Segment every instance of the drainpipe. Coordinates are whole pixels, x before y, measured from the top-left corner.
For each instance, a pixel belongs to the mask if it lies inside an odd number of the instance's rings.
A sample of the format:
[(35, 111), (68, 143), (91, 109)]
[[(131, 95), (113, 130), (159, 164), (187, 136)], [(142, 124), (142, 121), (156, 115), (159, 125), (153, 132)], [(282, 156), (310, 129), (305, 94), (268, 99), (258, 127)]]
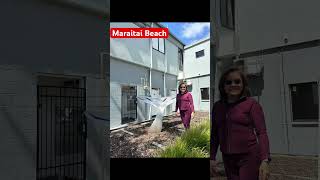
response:
[[(320, 144), (319, 142), (318, 144), (318, 180), (320, 180)], [(320, 139), (320, 126), (319, 128), (320, 124), (320, 116), (318, 115), (319, 116), (318, 119), (319, 117), (318, 122), (318, 143), (319, 141)], [(320, 77), (318, 80), (318, 96), (320, 93)], [(320, 113), (320, 107), (319, 105), (319, 109), (318, 113)], [(319, 97), (319, 103), (320, 101), (320, 95)]]
[[(166, 47), (165, 38), (164, 41), (164, 49), (165, 63), (165, 68), (163, 76), (163, 84), (164, 82), (163, 86), (164, 96), (165, 97), (167, 96), (166, 87), (166, 80), (167, 66), (167, 58)], [(164, 112), (165, 116), (167, 113), (167, 107)]]
[(283, 124), (285, 139), (284, 137), (285, 145), (287, 145), (287, 153), (290, 154), (290, 143), (288, 131), (288, 119), (287, 112), (286, 89), (284, 69), (283, 55), (283, 51), (282, 50), (280, 51), (281, 55), (280, 73), (281, 83), (281, 88), (280, 92), (282, 97), (282, 120), (282, 126)]
[[(152, 44), (152, 40), (151, 37), (149, 42), (150, 54), (150, 62), (149, 77), (149, 92), (151, 96), (152, 84), (152, 64), (153, 60), (152, 62), (153, 56)], [(152, 114), (151, 109), (152, 111), (152, 108), (150, 104), (149, 106), (149, 120), (151, 120)], [(151, 28), (153, 27), (153, 23), (151, 23)]]

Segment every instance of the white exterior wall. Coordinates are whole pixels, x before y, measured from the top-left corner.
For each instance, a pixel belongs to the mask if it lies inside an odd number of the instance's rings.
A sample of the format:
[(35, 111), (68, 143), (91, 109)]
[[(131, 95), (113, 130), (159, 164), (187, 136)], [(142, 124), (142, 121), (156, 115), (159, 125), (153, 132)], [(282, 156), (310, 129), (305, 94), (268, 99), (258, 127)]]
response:
[[(59, 75), (66, 75), (85, 76), (89, 78), (86, 82), (95, 86), (87, 86), (88, 102), (87, 108), (92, 112), (105, 117), (108, 110), (106, 98), (106, 93), (102, 94), (95, 94), (101, 90), (93, 89), (103, 86), (98, 78), (99, 74), (100, 53), (105, 50), (107, 46), (104, 37), (106, 25), (105, 21), (96, 16), (87, 13), (75, 8), (65, 8), (63, 4), (48, 3), (44, 1), (33, 1), (5, 0), (0, 8), (3, 13), (10, 16), (1, 16), (1, 21), (4, 27), (0, 29), (0, 37), (2, 42), (0, 47), (3, 51), (0, 58), (0, 113), (1, 131), (0, 135), (2, 144), (0, 160), (1, 178), (5, 180), (32, 180), (36, 179), (37, 147), (37, 83), (38, 73), (49, 73)], [(108, 158), (101, 149), (92, 149), (94, 145), (105, 146), (106, 140), (92, 140), (92, 132), (97, 130), (95, 125), (90, 124), (95, 122), (88, 121), (87, 154), (87, 177), (97, 179), (106, 179), (106, 162)], [(100, 133), (96, 133), (95, 137), (101, 138), (104, 134)], [(108, 129), (107, 123), (106, 125), (102, 128)]]
[[(277, 2), (272, 0), (259, 2), (253, 1), (249, 1), (243, 2), (235, 1), (235, 31), (224, 29), (220, 23), (220, 17), (219, 0), (212, 3), (212, 11), (215, 16), (214, 25), (217, 29), (216, 34), (216, 43), (215, 50), (218, 60), (216, 68), (216, 78), (215, 99), (218, 99), (218, 81), (223, 71), (232, 65), (232, 61), (230, 57), (234, 57), (236, 54), (241, 56), (245, 53), (255, 52), (278, 47), (287, 47), (287, 45), (293, 45), (296, 47), (289, 49), (284, 49), (283, 53), (280, 48), (272, 52), (262, 53), (246, 58), (242, 58), (245, 63), (245, 68), (251, 72), (255, 71), (255, 67), (249, 64), (258, 60), (263, 70), (263, 77), (262, 84), (255, 84), (257, 89), (260, 85), (262, 89), (262, 94), (258, 98), (263, 107), (265, 113), (268, 132), (270, 143), (271, 153), (276, 153), (300, 155), (317, 155), (319, 150), (318, 127), (317, 122), (311, 125), (307, 123), (297, 126), (297, 123), (292, 122), (291, 97), (289, 89), (289, 84), (315, 81), (319, 81), (320, 74), (317, 71), (320, 64), (317, 60), (320, 56), (319, 49), (320, 45), (313, 45), (316, 47), (303, 47), (296, 44), (311, 41), (318, 40), (320, 36), (320, 25), (314, 17), (320, 16), (320, 12), (316, 8), (320, 6), (319, 1), (313, 0), (306, 3), (298, 0)], [(288, 43), (284, 43), (284, 38), (288, 38)], [(232, 41), (227, 40), (232, 37)], [(226, 36), (229, 32), (230, 36)]]
[[(184, 49), (184, 65), (183, 69), (184, 73), (186, 79), (189, 78), (200, 76), (202, 76), (210, 74), (210, 40), (206, 41), (189, 48)], [(197, 58), (196, 57), (195, 53), (201, 50), (204, 50), (204, 56)]]
[[(258, 1), (251, 0), (247, 1), (235, 1), (236, 13), (236, 33), (239, 38), (239, 52), (242, 53), (249, 52), (276, 47), (293, 44), (320, 39), (320, 24), (316, 17), (320, 17), (320, 13), (318, 9), (320, 6), (320, 1), (316, 0), (311, 0), (307, 2), (303, 2), (299, 0), (287, 0), (283, 1), (271, 0)], [(288, 38), (288, 43), (284, 44), (284, 38)]]
[[(112, 58), (110, 60), (110, 119), (110, 127), (115, 128), (121, 126), (121, 106), (122, 108), (121, 99), (121, 85), (136, 86), (137, 88), (137, 95), (147, 95), (147, 91), (143, 89), (143, 85), (141, 79), (142, 78), (146, 78), (145, 80), (149, 83), (149, 70), (145, 67), (127, 63), (124, 61), (122, 61)], [(148, 115), (149, 109), (145, 104), (138, 102), (137, 108), (137, 121), (142, 121), (148, 119)]]
[[(178, 58), (178, 47), (182, 45), (171, 37), (169, 39), (165, 39), (165, 54), (162, 53), (154, 49), (151, 50), (150, 46), (152, 43), (152, 39), (115, 39), (117, 38), (110, 39), (110, 49), (111, 53), (110, 68), (110, 90), (111, 94), (110, 101), (110, 107), (111, 129), (121, 127), (121, 85), (131, 85), (137, 87), (137, 95), (147, 95), (151, 92), (148, 90), (143, 89), (141, 78), (145, 79), (148, 85), (150, 85), (150, 67), (151, 69), (151, 88), (160, 88), (159, 94), (162, 96), (169, 96), (172, 89), (177, 89), (176, 85), (179, 65)], [(141, 122), (150, 119), (150, 106), (138, 102), (137, 113), (137, 118), (136, 122)], [(110, 27), (140, 27), (133, 23), (116, 23), (110, 23)], [(156, 114), (155, 109), (151, 107), (152, 116)], [(165, 114), (167, 115), (171, 114), (169, 107)]]
[[(282, 53), (278, 48), (278, 51), (255, 55), (248, 58), (242, 58), (245, 62), (245, 68), (251, 72), (255, 71), (255, 67), (248, 64), (259, 61), (263, 71), (262, 94), (258, 98), (264, 109), (270, 142), (271, 153), (277, 153), (301, 155), (317, 155), (319, 150), (317, 146), (319, 141), (318, 136), (319, 126), (316, 122), (311, 126), (306, 123), (298, 126), (292, 120), (291, 100), (289, 88), (289, 84), (315, 81), (319, 81), (320, 74), (317, 71), (320, 64), (317, 60), (320, 56), (319, 49), (319, 43), (313, 47), (302, 47), (296, 44), (311, 41), (318, 40), (320, 36), (320, 25), (314, 17), (318, 17), (320, 13), (317, 9), (320, 5), (319, 1), (313, 0), (306, 3), (298, 0), (277, 2), (272, 0), (259, 2), (251, 1), (241, 2), (235, 1), (235, 30), (227, 37), (222, 35), (233, 31), (221, 28), (220, 17), (219, 1), (215, 1), (213, 8), (213, 14), (217, 15), (214, 20), (214, 24), (217, 29), (216, 45), (215, 50), (219, 60), (216, 67), (216, 87), (221, 73), (225, 68), (232, 66), (232, 60), (228, 57), (279, 47), (286, 47), (293, 44), (295, 48), (287, 49)], [(284, 43), (284, 38), (288, 38), (288, 43)], [(230, 49), (234, 51), (222, 54)], [(216, 99), (218, 96), (218, 89), (216, 88)], [(223, 46), (228, 43), (228, 47)], [(233, 42), (229, 41), (232, 37)]]
[[(116, 39), (118, 38), (110, 38), (110, 55), (116, 58), (117, 58), (134, 63), (148, 67), (152, 66), (151, 65), (150, 56), (151, 56), (150, 49), (150, 39), (136, 39), (122, 38)], [(110, 23), (110, 28), (137, 28), (138, 26), (133, 23)]]
[[(192, 83), (192, 90), (191, 94), (193, 95), (195, 111), (204, 111), (209, 112), (210, 110), (210, 100), (202, 100), (201, 97), (201, 93), (200, 88), (209, 88), (209, 94), (210, 92), (210, 40), (205, 40), (205, 41), (197, 43), (193, 45), (190, 45), (184, 49), (184, 66), (183, 68), (184, 78)], [(196, 52), (200, 51), (204, 49), (204, 56), (197, 58), (196, 57)]]
[[(197, 77), (188, 79), (186, 79), (192, 83), (192, 90), (190, 93), (192, 94), (193, 98), (195, 111), (204, 111), (209, 112), (210, 110), (210, 100), (202, 100), (201, 97), (201, 88), (209, 88), (209, 92), (210, 90), (210, 77), (208, 74), (207, 76)], [(210, 97), (210, 91), (209, 93), (209, 99)]]
[(1, 172), (1, 178), (6, 180), (23, 179), (27, 179), (31, 180), (36, 178), (36, 170), (37, 134), (37, 96), (36, 79), (29, 73), (20, 68), (16, 67), (0, 66), (0, 111), (1, 129), (0, 134), (2, 145), (2, 147), (0, 151), (2, 160), (0, 164)]

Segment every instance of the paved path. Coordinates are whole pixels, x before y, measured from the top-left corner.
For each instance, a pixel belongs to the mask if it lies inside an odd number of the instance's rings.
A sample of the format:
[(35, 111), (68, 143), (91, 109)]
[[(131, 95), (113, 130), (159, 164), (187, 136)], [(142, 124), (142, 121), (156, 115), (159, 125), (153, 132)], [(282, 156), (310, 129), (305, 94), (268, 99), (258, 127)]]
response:
[[(276, 155), (272, 155), (272, 161), (270, 164), (271, 176), (268, 180), (317, 180), (318, 174), (318, 162), (316, 158), (314, 157), (298, 156)], [(222, 176), (220, 177), (212, 177), (211, 180), (226, 180), (227, 178)]]

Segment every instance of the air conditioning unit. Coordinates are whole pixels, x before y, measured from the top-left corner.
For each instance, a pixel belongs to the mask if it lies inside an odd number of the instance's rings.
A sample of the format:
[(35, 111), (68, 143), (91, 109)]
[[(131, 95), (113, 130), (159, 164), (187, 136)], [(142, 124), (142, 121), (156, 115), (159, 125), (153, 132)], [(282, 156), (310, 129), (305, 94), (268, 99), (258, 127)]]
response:
[(255, 76), (260, 74), (262, 69), (262, 66), (258, 58), (260, 57), (249, 57), (251, 58), (247, 58), (244, 60), (240, 61), (242, 65), (243, 69), (243, 70), (247, 75), (251, 75)]

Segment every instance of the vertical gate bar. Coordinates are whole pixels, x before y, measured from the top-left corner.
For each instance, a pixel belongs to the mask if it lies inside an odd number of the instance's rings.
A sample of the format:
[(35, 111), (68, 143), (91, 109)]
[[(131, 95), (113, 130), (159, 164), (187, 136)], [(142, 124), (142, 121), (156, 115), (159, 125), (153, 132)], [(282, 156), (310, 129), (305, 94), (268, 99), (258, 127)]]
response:
[(47, 139), (48, 141), (47, 136), (47, 131), (48, 131), (47, 127), (48, 123), (47, 125), (48, 119), (48, 96), (47, 98), (48, 94), (48, 88), (46, 88), (46, 94), (45, 98), (46, 104), (46, 114), (45, 112), (46, 116), (46, 120), (45, 122), (46, 130), (45, 135), (46, 133), (46, 140), (45, 138), (46, 142), (45, 159), (46, 160), (45, 163), (45, 173), (46, 175), (44, 176), (47, 176), (47, 170), (46, 168), (48, 167), (47, 160), (47, 150), (48, 152), (47, 144), (48, 146), (47, 141), (48, 143)]
[(37, 85), (37, 155), (36, 160), (37, 158), (36, 162), (37, 160), (36, 166), (37, 170), (36, 171), (36, 180), (40, 179), (39, 178), (39, 105), (40, 107), (39, 100), (40, 97), (39, 92), (39, 85)]
[(81, 152), (80, 157), (81, 161), (80, 159), (81, 165), (80, 164), (81, 179), (85, 180), (84, 179), (83, 176), (83, 161), (84, 163), (83, 154), (83, 150), (84, 152), (83, 145), (83, 139), (84, 135), (83, 132), (84, 134), (83, 129), (83, 122), (84, 124), (83, 119), (83, 98), (82, 100), (83, 96), (83, 90), (81, 90), (81, 97), (80, 101), (81, 107), (81, 114), (80, 118), (81, 126), (81, 131), (79, 132), (81, 132), (80, 136), (81, 134), (80, 138)]
[(65, 140), (66, 142), (65, 135), (65, 126), (67, 118), (66, 116), (67, 114), (66, 109), (67, 111), (66, 107), (67, 103), (66, 105), (67, 97), (66, 99), (67, 95), (66, 89), (64, 86), (63, 90), (64, 88), (64, 110), (65, 108), (64, 112), (64, 116), (63, 129), (63, 175), (64, 177), (62, 178), (65, 178), (65, 173), (66, 175), (65, 171), (66, 171), (64, 164), (65, 164), (65, 152), (66, 150), (65, 145), (66, 147), (65, 143), (66, 145)]
[[(42, 168), (43, 164), (43, 142), (42, 144), (43, 140), (43, 103), (44, 105), (43, 101), (43, 97), (42, 96), (40, 97), (41, 99), (41, 104), (40, 119), (40, 144), (39, 143), (40, 153), (41, 151), (40, 155), (39, 160), (40, 158), (40, 168)], [(39, 169), (40, 174), (40, 178), (42, 175), (42, 171), (43, 170)], [(43, 89), (42, 87), (40, 91), (44, 90)], [(41, 94), (41, 92), (39, 93)]]
[[(73, 163), (77, 162), (73, 159), (75, 159), (74, 154), (75, 156), (74, 150), (75, 150), (74, 146), (76, 143), (74, 139), (75, 139), (75, 133), (74, 135), (75, 129), (74, 131), (75, 127), (74, 129), (75, 123), (75, 115), (76, 109), (74, 101), (74, 97), (72, 97), (72, 106), (73, 110), (72, 117), (72, 161)], [(77, 165), (73, 165), (72, 170), (72, 178), (76, 177), (75, 176), (75, 166)], [(76, 90), (75, 90), (76, 92), (78, 91)], [(75, 94), (77, 93), (72, 93)]]
[[(71, 164), (71, 153), (70, 149), (71, 151), (70, 145), (72, 142), (71, 143), (70, 132), (70, 128), (71, 124), (69, 123), (72, 123), (72, 120), (70, 116), (71, 115), (73, 110), (71, 106), (71, 99), (72, 93), (72, 89), (70, 89), (70, 95), (68, 97), (69, 114), (69, 118), (68, 127), (67, 126), (68, 130), (67, 132), (68, 144), (67, 142), (68, 146), (68, 164)], [(68, 175), (67, 175), (69, 179), (71, 172), (71, 168), (72, 167), (68, 166)]]
[[(76, 136), (76, 140), (77, 146), (76, 147), (77, 157), (76, 155), (77, 162), (81, 162), (79, 160), (79, 136), (78, 138), (79, 134), (79, 130), (80, 126), (79, 119), (79, 113), (81, 113), (81, 108), (79, 104), (79, 96), (81, 96), (81, 91), (79, 88), (76, 100), (77, 105), (78, 109), (77, 118), (76, 116), (77, 125)], [(79, 165), (78, 163), (76, 171), (77, 177), (78, 179), (79, 175)]]
[[(83, 137), (84, 143), (84, 165), (83, 163), (84, 168), (83, 166), (84, 170), (83, 169), (84, 173), (83, 179), (85, 180), (86, 178), (86, 145), (87, 129), (87, 125), (86, 118), (87, 117), (83, 116), (85, 124), (85, 136)], [(84, 112), (86, 109), (86, 89), (84, 89), (84, 102), (83, 107), (84, 105)]]
[(60, 92), (59, 100), (60, 105), (58, 111), (60, 116), (58, 125), (59, 131), (59, 154), (58, 152), (59, 156), (59, 179), (62, 173), (61, 166), (62, 162), (61, 155), (62, 154), (61, 151), (61, 146), (62, 148), (61, 141), (61, 130), (62, 116), (61, 112), (62, 106), (62, 89), (61, 87), (59, 88)]
[[(50, 106), (50, 112), (51, 118), (50, 116), (51, 124), (51, 131), (50, 135), (51, 133), (50, 137), (51, 135), (50, 140), (50, 147), (51, 145), (50, 150), (50, 161), (49, 165), (50, 164), (49, 166), (51, 167), (55, 167), (51, 165), (52, 163), (52, 148), (53, 150), (52, 142), (53, 144), (52, 137), (53, 137), (52, 132), (52, 115), (53, 111), (52, 109), (53, 105), (52, 107), (53, 102), (52, 99), (52, 95), (50, 98), (50, 103), (51, 101)], [(50, 168), (50, 175), (54, 174), (52, 172), (52, 168)]]
[[(54, 132), (53, 136), (54, 140), (54, 147), (52, 149), (54, 150), (53, 154), (54, 158), (54, 162), (55, 170), (54, 168), (55, 176), (57, 176), (57, 169), (56, 165), (57, 166), (56, 151), (57, 150), (56, 147), (57, 146), (56, 143), (57, 145), (56, 140), (56, 123), (57, 125), (56, 121), (57, 117), (56, 116), (57, 114), (55, 113), (54, 118), (55, 116), (54, 120), (54, 129), (53, 133)], [(57, 97), (55, 97), (55, 101), (54, 112), (55, 112), (57, 106)], [(56, 95), (57, 93), (58, 95), (57, 91), (60, 89), (56, 88)]]

